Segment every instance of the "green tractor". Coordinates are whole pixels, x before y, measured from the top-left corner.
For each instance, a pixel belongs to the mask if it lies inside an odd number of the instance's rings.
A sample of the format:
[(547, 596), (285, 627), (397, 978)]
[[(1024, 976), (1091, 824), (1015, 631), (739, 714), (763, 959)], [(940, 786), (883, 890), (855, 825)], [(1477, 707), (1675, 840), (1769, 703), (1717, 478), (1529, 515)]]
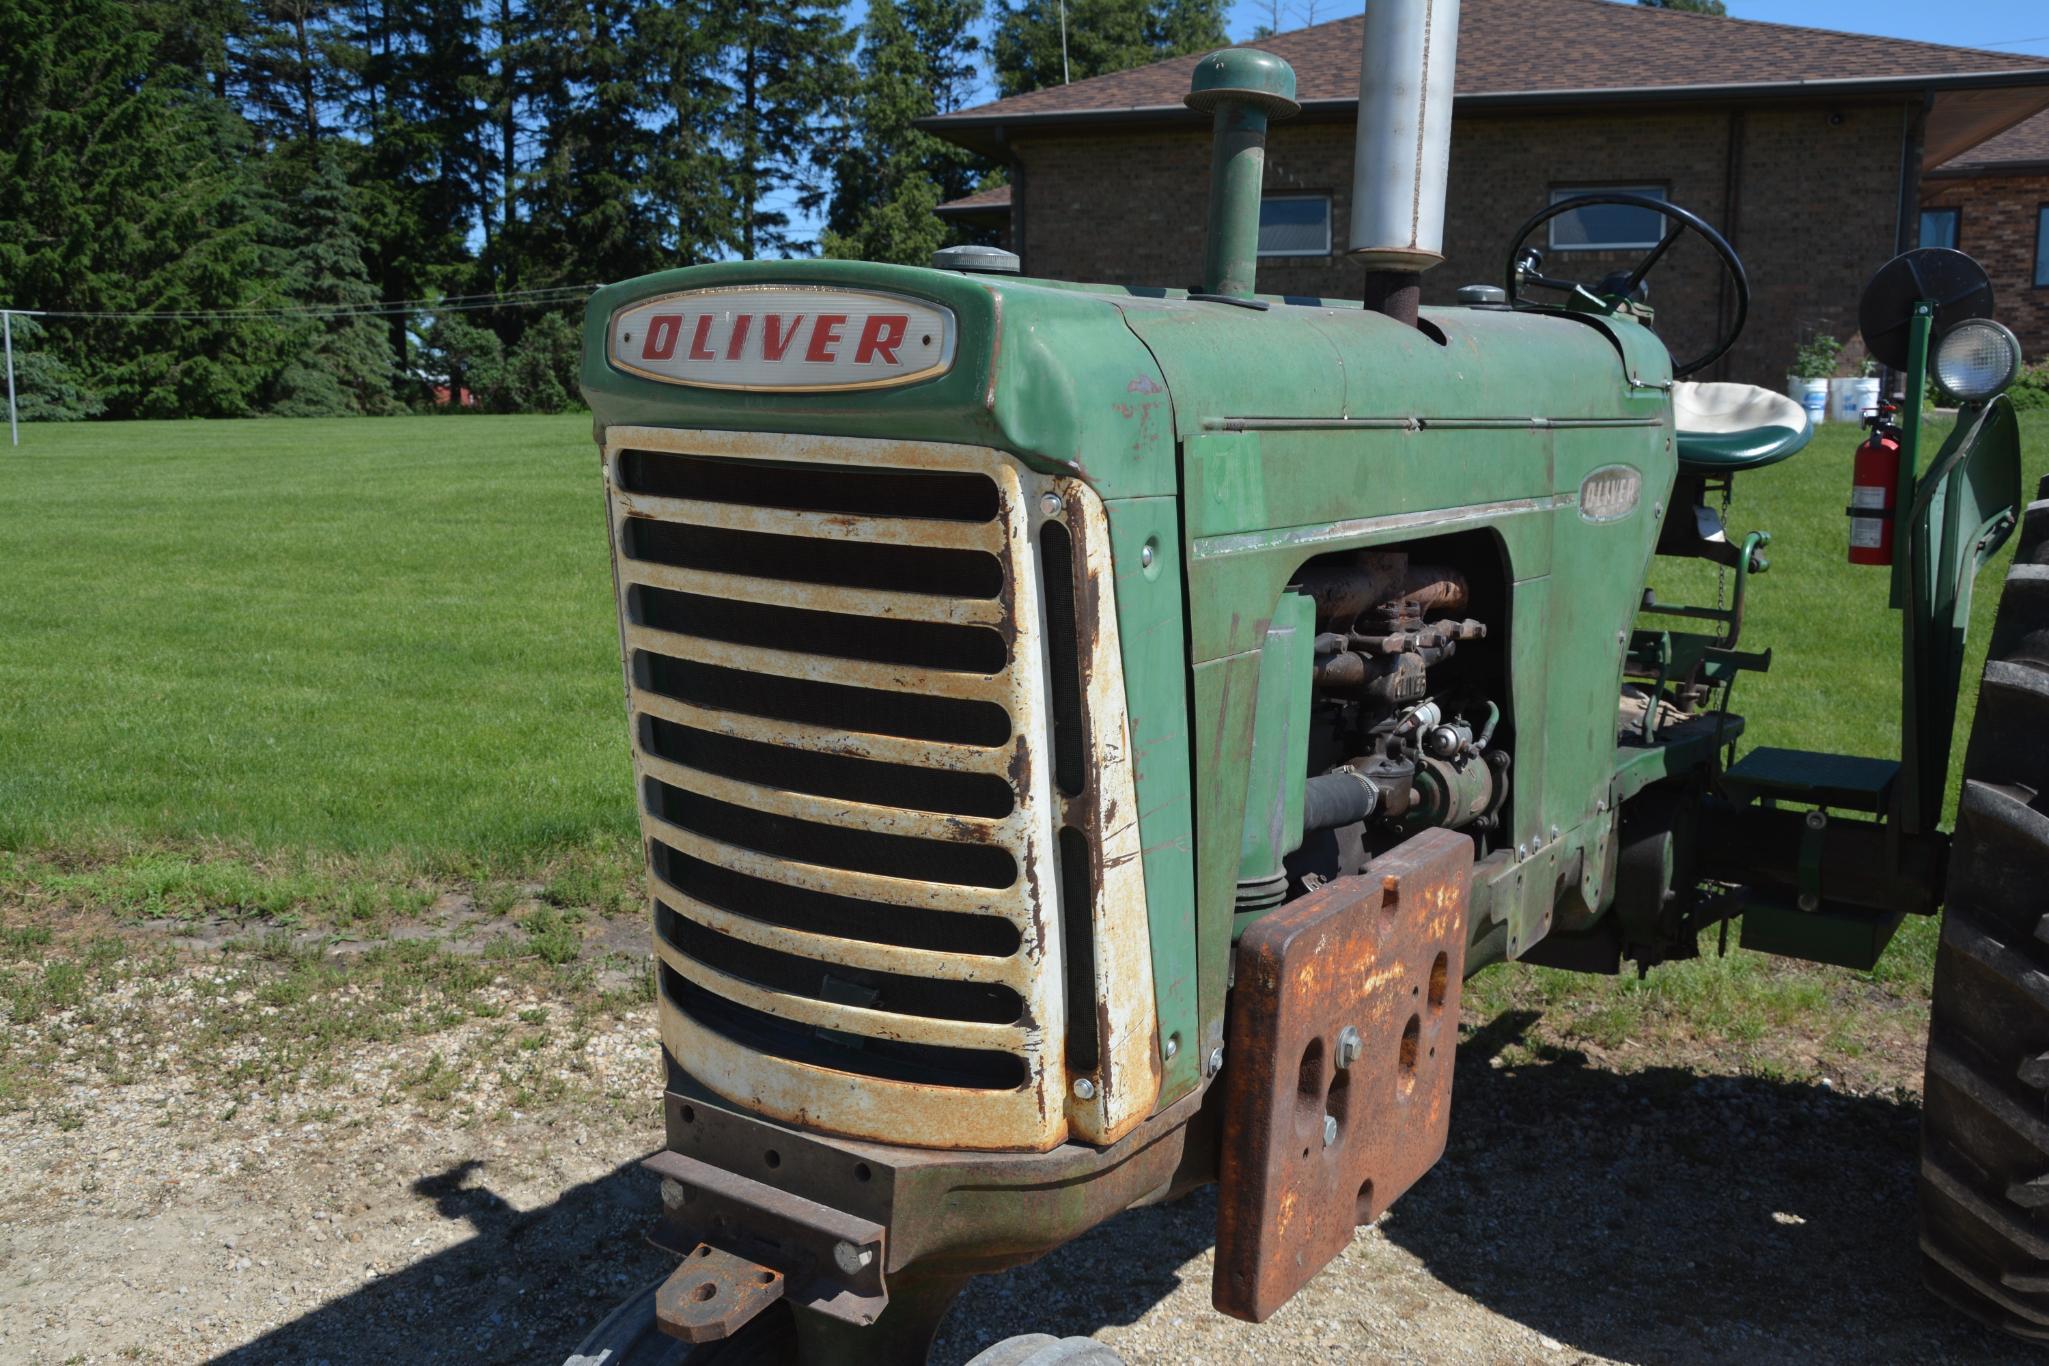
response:
[[(1352, 247), (1367, 271), (1363, 301), (1262, 297), (1253, 280), (1266, 125), (1294, 110), (1294, 73), (1259, 51), (1219, 51), (1198, 64), (1188, 103), (1214, 116), (1209, 235), (1200, 290), (1113, 288), (1020, 278), (1005, 252), (953, 248), (930, 268), (819, 261), (721, 263), (611, 285), (590, 302), (582, 375), (603, 456), (667, 1073), (657, 1241), (679, 1265), (592, 1336), (584, 1361), (920, 1362), (963, 1283), (1033, 1259), (1128, 1208), (1217, 1183), (1216, 1308), (1264, 1320), (1435, 1163), (1446, 1141), (1462, 979), (1504, 959), (1607, 973), (1695, 955), (1700, 934), (1740, 915), (1745, 946), (1852, 967), (1871, 966), (1904, 916), (1945, 912), (1928, 1060), (1920, 1216), (1929, 1284), (1967, 1310), (2022, 1334), (2049, 1334), (2049, 926), (2037, 893), (2049, 862), (2049, 504), (2021, 504), (2017, 423), (2001, 393), (2020, 363), (1976, 267), (1956, 252), (1912, 252), (1879, 271), (1863, 304), (1865, 337), (1907, 396), (1859, 454), (1851, 553), (1885, 563), (1903, 625), (1901, 753), (1884, 759), (1743, 746), (1732, 686), (1771, 661), (1742, 638), (1745, 595), (1768, 538), (1730, 539), (1714, 504), (1743, 472), (1795, 454), (1810, 432), (1796, 404), (1752, 386), (1685, 383), (1733, 342), (1749, 289), (1730, 244), (1684, 208), (1642, 199), (1671, 229), (1633, 270), (1593, 284), (1554, 278), (1521, 242), (1507, 245), (1504, 283), (1461, 289), (1458, 307), (1418, 307), (1419, 274), (1440, 259), (1456, 4), (1379, 0), (1368, 11)], [(1727, 336), (1678, 363), (1650, 326), (1644, 279), (1690, 233), (1720, 258), (1737, 304)], [(2021, 543), (1992, 640), (1954, 835), (1939, 828), (1974, 574), (2017, 529)], [(1711, 560), (1734, 580), (1725, 604), (1662, 604), (1644, 589), (1655, 555)], [(987, 1363), (1113, 1360), (1099, 1344), (1034, 1336), (992, 1347)], [(1930, 371), (1963, 406), (1938, 452), (1921, 451), (1921, 399)]]

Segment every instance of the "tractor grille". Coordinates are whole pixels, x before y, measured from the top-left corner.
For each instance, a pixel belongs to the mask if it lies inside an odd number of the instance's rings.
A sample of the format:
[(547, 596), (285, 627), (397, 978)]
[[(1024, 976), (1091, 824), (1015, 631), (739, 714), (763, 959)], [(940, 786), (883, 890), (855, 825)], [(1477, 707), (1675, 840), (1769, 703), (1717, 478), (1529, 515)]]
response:
[[(664, 1040), (680, 1067), (722, 1095), (770, 1116), (856, 1136), (939, 1146), (1044, 1148), (1063, 1132), (1067, 998), (1057, 909), (1061, 879), (1053, 750), (1080, 748), (1079, 719), (1062, 700), (1078, 695), (1077, 662), (1070, 605), (1062, 647), (1048, 651), (1041, 574), (1042, 479), (996, 453), (958, 448), (640, 431), (644, 445), (614, 445), (609, 470), (628, 691), (653, 905)], [(1064, 563), (1056, 574), (1070, 604), (1072, 576)]]

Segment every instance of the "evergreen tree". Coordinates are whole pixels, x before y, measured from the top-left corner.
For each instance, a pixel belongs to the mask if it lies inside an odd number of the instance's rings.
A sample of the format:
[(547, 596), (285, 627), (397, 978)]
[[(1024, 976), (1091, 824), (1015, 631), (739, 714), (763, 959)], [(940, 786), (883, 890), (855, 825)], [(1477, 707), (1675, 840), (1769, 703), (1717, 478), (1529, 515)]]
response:
[(1163, 58), (1225, 46), (1222, 0), (1072, 0), (1066, 6), (1064, 62), (1060, 0), (1006, 0), (997, 11), (993, 53), (999, 93), (1008, 96), (1143, 65)]
[(724, 58), (719, 73), (728, 100), (721, 141), (726, 163), (722, 180), (738, 220), (734, 245), (747, 260), (772, 253), (787, 256), (804, 245), (792, 234), (790, 208), (813, 213), (827, 196), (824, 173), (832, 154), (819, 112), (838, 103), (847, 92), (847, 60), (854, 38), (843, 26), (836, 0), (715, 0), (710, 17)]
[(73, 421), (96, 416), (105, 410), (104, 401), (82, 383), (71, 366), (47, 346), (45, 330), (33, 317), (14, 315), (9, 319), (13, 356), (16, 415), (19, 422)]
[(346, 35), (338, 21), (336, 0), (247, 0), (244, 16), (224, 38), (223, 62), (230, 68), (232, 87), (240, 97), (250, 120), (273, 146), (297, 145), (305, 153), (331, 131), (330, 112), (343, 87), (342, 74), (349, 65)]
[(577, 329), (559, 312), (547, 312), (532, 321), (505, 359), (497, 392), (491, 396), (494, 407), (507, 411), (530, 413), (560, 413), (581, 408), (577, 376), (580, 365), (580, 343)]
[[(12, 306), (68, 311), (261, 310), (281, 301), (264, 268), (263, 243), (275, 236), (274, 205), (253, 169), (253, 149), (242, 119), (184, 71), (155, 60), (160, 34), (134, 20), (119, 0), (73, 0), (58, 6), (35, 0), (0, 0), (0, 186), (0, 273)], [(216, 416), (249, 413), (276, 365), (278, 326), (261, 318), (111, 320), (52, 317), (46, 321), (53, 349), (70, 361), (82, 385), (100, 394), (113, 416)]]
[(682, 266), (717, 258), (726, 244), (738, 239), (738, 217), (723, 184), (726, 165), (720, 142), (727, 105), (727, 92), (717, 73), (721, 55), (717, 9), (723, 0), (680, 0), (645, 16), (644, 50), (651, 86), (658, 94), (650, 166), (644, 182), (659, 232), (664, 264)]
[[(269, 410), (279, 416), (381, 415), (396, 411), (392, 382), (393, 360), (384, 319), (371, 313), (344, 313), (312, 318), (297, 326), (285, 352), (290, 356)], [(359, 218), (337, 154), (322, 155), (311, 181), (288, 216), (291, 242), (285, 276), (286, 288), (295, 307), (367, 310), (379, 297), (364, 268)]]
[(914, 127), (916, 120), (955, 107), (968, 91), (976, 40), (967, 30), (980, 14), (976, 0), (873, 0), (864, 26), (859, 81), (852, 100), (847, 138), (834, 164), (834, 188), (822, 247), (827, 256), (922, 264), (947, 239), (948, 229), (932, 212), (939, 202), (969, 192), (975, 172), (973, 156)]
[(630, 0), (534, 0), (529, 18), (533, 63), (529, 76), (540, 145), (520, 191), (521, 220), (514, 235), (521, 284), (527, 287), (623, 279), (658, 266), (662, 233), (645, 192), (653, 161), (649, 113), (653, 98), (644, 63), (650, 49), (634, 22), (641, 7)]
[[(460, 311), (446, 311), (431, 315), (418, 335), (417, 351), (422, 379), (431, 387), (445, 387), (449, 411), (460, 411), (462, 395), (466, 390), (480, 407), (498, 410), (488, 401), (501, 391), (505, 366), (504, 345), (495, 333), (468, 320)], [(429, 408), (441, 407), (430, 393), (422, 396)]]

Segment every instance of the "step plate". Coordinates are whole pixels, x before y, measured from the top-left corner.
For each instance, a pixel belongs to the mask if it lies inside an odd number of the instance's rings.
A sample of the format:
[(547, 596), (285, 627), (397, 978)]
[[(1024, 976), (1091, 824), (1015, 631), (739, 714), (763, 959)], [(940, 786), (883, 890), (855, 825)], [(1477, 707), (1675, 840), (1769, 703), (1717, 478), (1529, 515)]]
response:
[[(1443, 829), (1417, 834), (1355, 876), (1331, 882), (1257, 921), (1241, 938), (1230, 1006), (1213, 1304), (1222, 1312), (1250, 1322), (1263, 1322), (1350, 1242), (1357, 1224), (1373, 1221), (1441, 1157), (1447, 1137), (1473, 847), (1467, 836)], [(1343, 1058), (1347, 1027), (1357, 1032), (1357, 1057)]]

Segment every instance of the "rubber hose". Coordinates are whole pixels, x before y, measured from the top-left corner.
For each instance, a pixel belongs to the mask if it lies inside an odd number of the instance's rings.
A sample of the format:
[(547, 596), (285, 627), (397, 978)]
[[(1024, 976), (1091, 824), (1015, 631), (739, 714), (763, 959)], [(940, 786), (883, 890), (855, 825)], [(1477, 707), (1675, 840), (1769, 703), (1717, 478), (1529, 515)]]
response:
[(1366, 779), (1348, 770), (1340, 770), (1308, 779), (1304, 785), (1303, 828), (1307, 831), (1332, 829), (1364, 820), (1379, 806), (1379, 791)]

